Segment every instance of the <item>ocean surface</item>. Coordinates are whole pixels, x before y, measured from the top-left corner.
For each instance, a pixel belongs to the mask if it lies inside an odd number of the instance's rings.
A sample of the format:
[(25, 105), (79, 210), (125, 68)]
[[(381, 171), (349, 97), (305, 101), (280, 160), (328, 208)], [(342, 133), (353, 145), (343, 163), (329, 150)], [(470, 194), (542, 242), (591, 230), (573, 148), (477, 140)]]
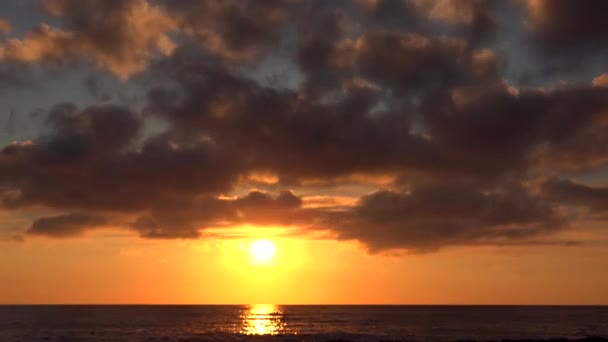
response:
[(232, 306), (0, 306), (0, 341), (363, 341), (397, 340), (402, 341), (494, 341), (532, 339), (536, 340), (557, 339), (580, 339), (590, 337), (608, 338), (608, 306), (300, 306), (260, 304), (256, 305)]

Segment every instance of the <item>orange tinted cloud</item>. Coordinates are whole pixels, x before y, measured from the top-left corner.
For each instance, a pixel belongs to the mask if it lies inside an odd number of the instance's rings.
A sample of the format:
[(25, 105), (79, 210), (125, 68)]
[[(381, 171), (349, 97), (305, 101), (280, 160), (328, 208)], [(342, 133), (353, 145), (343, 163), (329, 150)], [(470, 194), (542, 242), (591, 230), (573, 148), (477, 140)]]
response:
[(592, 49), (602, 49), (601, 44), (594, 44), (595, 39), (605, 39), (608, 35), (608, 25), (605, 19), (605, 14), (608, 7), (606, 2), (593, 0), (581, 1), (555, 0), (527, 0), (522, 2), (528, 13), (525, 22), (533, 39), (542, 49), (546, 49), (550, 52), (559, 52), (567, 54), (575, 54), (576, 50), (584, 51), (581, 47)]
[(9, 34), (12, 28), (11, 22), (6, 19), (2, 17), (0, 17), (0, 33)]
[(602, 73), (602, 74), (598, 76), (593, 79), (592, 83), (594, 86), (603, 87), (608, 87), (608, 73)]
[(298, 1), (254, 1), (229, 0), (225, 1), (199, 1), (183, 2), (165, 1), (164, 6), (176, 21), (183, 33), (194, 38), (199, 44), (213, 53), (233, 62), (247, 62), (258, 56), (261, 51), (280, 38), (280, 28), (287, 21), (289, 12)]
[(43, 23), (20, 39), (12, 38), (1, 47), (3, 52), (1, 56), (3, 60), (31, 63), (42, 61), (61, 63), (73, 58), (83, 58), (94, 62), (121, 77), (126, 78), (145, 69), (150, 59), (157, 53), (168, 55), (175, 47), (169, 36), (169, 32), (175, 28), (175, 23), (157, 7), (144, 0), (132, 0), (110, 4), (103, 1), (82, 1), (76, 2), (60, 0), (48, 0), (44, 2), (50, 13), (64, 21), (65, 28), (54, 28)]

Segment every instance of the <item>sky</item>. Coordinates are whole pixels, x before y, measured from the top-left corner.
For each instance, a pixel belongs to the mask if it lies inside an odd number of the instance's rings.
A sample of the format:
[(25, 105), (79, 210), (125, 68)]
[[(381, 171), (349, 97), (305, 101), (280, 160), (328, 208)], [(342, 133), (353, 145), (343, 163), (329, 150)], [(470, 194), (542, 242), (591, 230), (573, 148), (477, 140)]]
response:
[(239, 0), (211, 1), (185, 0), (9, 0), (0, 2), (0, 303), (137, 303), (218, 304), (259, 303), (306, 304), (608, 304), (608, 65), (606, 0), (435, 0)]

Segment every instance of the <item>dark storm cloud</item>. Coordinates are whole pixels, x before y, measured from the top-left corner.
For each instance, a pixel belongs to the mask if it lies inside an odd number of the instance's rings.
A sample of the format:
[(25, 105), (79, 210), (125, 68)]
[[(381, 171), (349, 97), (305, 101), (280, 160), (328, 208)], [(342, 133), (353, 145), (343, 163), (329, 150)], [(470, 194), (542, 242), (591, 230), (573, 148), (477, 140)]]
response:
[[(390, 35), (380, 32), (378, 43), (372, 43), (373, 39), (367, 35), (350, 44), (353, 49), (361, 50), (361, 66), (350, 66), (332, 100), (291, 90), (269, 88), (201, 58), (190, 51), (178, 51), (170, 63), (160, 64), (156, 70), (171, 81), (172, 87), (162, 86), (149, 91), (148, 113), (165, 119), (173, 124), (173, 129), (183, 135), (201, 133), (207, 135), (219, 144), (236, 144), (243, 159), (250, 161), (251, 168), (275, 171), (282, 179), (325, 178), (348, 175), (357, 172), (386, 172), (403, 170), (408, 168), (432, 172), (445, 163), (453, 163), (451, 156), (443, 154), (439, 146), (415, 131), (412, 119), (416, 110), (402, 100), (402, 92), (416, 87), (424, 88), (428, 83), (437, 88), (449, 78), (458, 79), (494, 79), (487, 73), (493, 73), (495, 64), (493, 53), (468, 53), (460, 41), (447, 41), (416, 35)], [(397, 90), (395, 106), (374, 113), (374, 108), (383, 101), (385, 82)], [(313, 79), (331, 65), (307, 71)], [(404, 44), (403, 52), (390, 54), (395, 47)], [(349, 61), (354, 55), (348, 51), (343, 57)], [(452, 70), (444, 75), (435, 70)], [(370, 76), (370, 81), (357, 76)], [(461, 54), (454, 59), (454, 53)], [(401, 57), (404, 63), (397, 63)]]
[(431, 86), (443, 86), (465, 82), (481, 82), (496, 79), (499, 70), (497, 56), (491, 49), (474, 49), (472, 45), (463, 38), (403, 31), (383, 30), (371, 30), (355, 37), (345, 34), (345, 24), (340, 25), (342, 13), (334, 12), (318, 19), (323, 21), (316, 27), (323, 27), (318, 32), (313, 28), (298, 49), (297, 60), (308, 79), (309, 87), (320, 92), (326, 91), (340, 84), (347, 78), (355, 75), (391, 87), (402, 87), (412, 91), (425, 91)]
[(578, 1), (560, 0), (528, 0), (524, 2), (527, 10), (526, 24), (535, 43), (551, 52), (559, 52), (569, 54), (577, 54), (586, 51), (606, 48), (604, 41), (608, 38), (608, 25), (605, 14), (608, 10), (608, 3), (600, 0), (582, 0)]
[(361, 0), (356, 2), (371, 18), (362, 18), (372, 24), (374, 19), (392, 26), (406, 28), (411, 31), (418, 32), (432, 31), (437, 28), (438, 24), (448, 25), (448, 31), (460, 35), (473, 45), (486, 41), (492, 36), (497, 27), (495, 11), (499, 2), (491, 0), (463, 0), (459, 1), (445, 0)]
[(438, 97), (431, 97), (424, 110), (425, 121), (429, 133), (445, 153), (467, 162), (467, 171), (471, 174), (493, 176), (514, 171), (524, 171), (535, 165), (530, 158), (546, 159), (548, 155), (567, 153), (574, 158), (584, 158), (585, 155), (573, 153), (577, 146), (569, 144), (582, 132), (586, 132), (605, 120), (608, 109), (607, 89), (588, 86), (574, 86), (560, 89), (546, 90), (535, 89), (516, 91), (504, 85), (482, 88), (466, 88), (453, 90)]
[(552, 178), (543, 183), (541, 188), (544, 195), (549, 199), (563, 204), (586, 207), (587, 208), (598, 211), (603, 211), (608, 209), (608, 188), (602, 187), (593, 187), (586, 185), (576, 183), (570, 180)]
[(243, 62), (252, 60), (263, 50), (279, 40), (281, 33), (281, 26), (286, 22), (299, 1), (287, 0), (231, 0), (225, 1), (169, 0), (161, 2), (163, 6), (174, 19), (185, 34), (193, 37), (197, 40), (207, 49), (213, 53), (232, 61)]
[(236, 145), (242, 159), (248, 161), (250, 168), (269, 169), (288, 179), (297, 179), (303, 177), (329, 177), (348, 174), (358, 167), (362, 171), (384, 170), (395, 167), (405, 159), (426, 158), (421, 154), (427, 144), (422, 139), (407, 134), (408, 119), (395, 113), (372, 117), (367, 114), (378, 98), (373, 89), (355, 87), (338, 102), (333, 104), (323, 104), (299, 96), (294, 91), (271, 89), (223, 70), (211, 69), (204, 65), (181, 62), (189, 66), (185, 69), (177, 69), (174, 80), (178, 83), (178, 88), (158, 89), (151, 92), (149, 112), (162, 117), (173, 123), (175, 129), (184, 135), (200, 132), (208, 135), (219, 144)]
[(344, 47), (342, 60), (338, 62), (337, 67), (354, 65), (360, 72), (374, 80), (389, 82), (411, 88), (423, 88), (427, 83), (448, 84), (459, 80), (491, 78), (496, 76), (495, 55), (490, 51), (470, 51), (465, 41), (458, 39), (428, 36), (406, 33), (382, 32), (367, 33), (356, 40), (353, 45)]
[(138, 232), (142, 237), (151, 238), (195, 238), (200, 237), (200, 230), (211, 226), (224, 226), (226, 222), (234, 222), (237, 217), (236, 211), (231, 201), (219, 199), (214, 197), (208, 197), (200, 199), (181, 199), (176, 202), (169, 202), (162, 205), (158, 206), (146, 213), (137, 217), (130, 227)]
[[(552, 243), (550, 236), (571, 223), (561, 206), (581, 206), (600, 210), (605, 190), (553, 179), (536, 189), (538, 181), (566, 169), (570, 173), (603, 165), (608, 159), (605, 134), (608, 123), (608, 91), (601, 76), (588, 83), (566, 83), (539, 88), (517, 88), (504, 79), (507, 58), (494, 40), (498, 36), (497, 4), (493, 1), (385, 1), (334, 2), (264, 1), (99, 1), (46, 0), (43, 7), (56, 19), (58, 26), (41, 25), (23, 36), (0, 41), (0, 68), (21, 63), (58, 62), (68, 71), (72, 61), (89, 60), (124, 79), (141, 74), (133, 83), (146, 94), (142, 111), (112, 104), (88, 106), (61, 103), (41, 112), (46, 125), (36, 138), (10, 143), (0, 151), (0, 197), (5, 207), (16, 210), (37, 207), (75, 214), (38, 219), (28, 233), (59, 237), (75, 236), (104, 224), (118, 224), (146, 238), (204, 238), (206, 229), (244, 224), (296, 226), (303, 233), (325, 229), (340, 239), (358, 240), (373, 252), (391, 249), (430, 251), (453, 245), (499, 245)], [(357, 204), (307, 208), (305, 196), (315, 196), (318, 189), (304, 186), (313, 182), (327, 194), (335, 186), (388, 175), (396, 179), (370, 194), (360, 192)], [(566, 16), (562, 2), (528, 4), (530, 32), (544, 49), (552, 34), (574, 40), (574, 25), (556, 28), (553, 21)], [(301, 74), (303, 85), (284, 88), (265, 85), (252, 75), (266, 67), (267, 57), (289, 59), (293, 73)], [(270, 192), (245, 188), (248, 177), (259, 172), (277, 179)], [(99, 86), (91, 77), (88, 87), (97, 95)], [(296, 192), (276, 190), (297, 186)], [(601, 33), (583, 31), (598, 38)]]
[(399, 1), (381, 0), (360, 0), (355, 2), (363, 9), (374, 15), (377, 15), (383, 17), (397, 16), (398, 17), (411, 16), (408, 19), (412, 20), (415, 16), (416, 8), (414, 3), (410, 1), (405, 1), (397, 0)]
[(53, 107), (47, 114), (49, 133), (43, 135), (37, 140), (12, 144), (4, 148), (0, 154), (0, 186), (3, 190), (5, 204), (12, 207), (40, 204), (55, 208), (68, 208), (110, 210), (125, 210), (144, 209), (169, 200), (198, 193), (216, 193), (229, 190), (232, 183), (236, 181), (238, 160), (233, 160), (230, 151), (204, 139), (182, 142), (179, 137), (160, 135), (147, 139), (136, 146), (134, 142), (138, 135), (141, 123), (129, 109), (112, 105), (96, 106), (78, 110), (71, 103)]
[[(6, 205), (14, 207), (36, 204), (64, 210), (90, 210), (147, 213), (139, 216), (131, 226), (143, 236), (154, 238), (194, 238), (200, 236), (200, 229), (244, 223), (316, 226), (332, 230), (340, 237), (359, 240), (374, 250), (393, 248), (435, 249), (446, 245), (527, 241), (564, 225), (548, 205), (526, 193), (526, 189), (503, 183), (511, 172), (517, 172), (515, 177), (524, 177), (532, 162), (529, 156), (540, 148), (548, 149), (596, 122), (606, 110), (607, 88), (587, 86), (575, 86), (548, 91), (538, 90), (516, 91), (505, 85), (492, 83), (485, 89), (471, 87), (450, 89), (429, 98), (420, 109), (422, 133), (412, 131), (411, 116), (400, 107), (372, 114), (372, 109), (378, 100), (378, 88), (363, 81), (353, 82), (336, 101), (326, 102), (300, 96), (294, 91), (268, 88), (203, 59), (191, 59), (195, 54), (176, 55), (172, 63), (159, 65), (158, 77), (168, 77), (174, 86), (151, 90), (146, 113), (166, 119), (171, 125), (167, 132), (145, 139), (138, 147), (135, 143), (141, 123), (134, 113), (124, 108), (110, 105), (78, 109), (72, 104), (57, 105), (47, 112), (49, 132), (34, 142), (9, 145), (4, 149), (1, 162)], [(405, 176), (418, 173), (427, 178), (411, 192), (380, 192), (363, 198), (359, 206), (344, 211), (341, 215), (301, 208), (301, 199), (288, 192), (273, 196), (258, 191), (234, 200), (218, 199), (217, 195), (230, 192), (241, 176), (254, 170), (269, 170), (285, 179), (330, 178), (361, 172), (402, 172)]]
[(199, 237), (201, 229), (213, 227), (231, 226), (237, 224), (256, 224), (260, 225), (275, 224), (289, 225), (312, 222), (314, 218), (307, 210), (302, 208), (302, 200), (290, 191), (286, 190), (275, 195), (259, 191), (253, 191), (243, 197), (231, 198), (224, 198), (208, 197), (200, 199), (194, 199), (188, 203), (184, 201), (177, 206), (171, 204), (157, 208), (145, 215), (139, 216), (131, 226), (144, 237), (155, 238), (192, 238)]
[(443, 0), (415, 1), (422, 9), (427, 18), (431, 20), (451, 23), (456, 26), (456, 31), (463, 35), (471, 44), (475, 45), (490, 39), (497, 28), (496, 15), (497, 8), (501, 5), (499, 1), (491, 0), (463, 0), (459, 1), (447, 0)]
[(271, 225), (293, 225), (314, 230), (331, 230), (339, 239), (358, 240), (373, 252), (391, 249), (406, 249), (417, 252), (427, 252), (453, 245), (498, 244), (522, 244), (545, 243), (545, 236), (565, 228), (567, 222), (549, 204), (528, 194), (523, 188), (515, 186), (488, 192), (479, 191), (464, 185), (435, 184), (427, 185), (404, 192), (381, 191), (362, 197), (359, 203), (353, 207), (314, 209), (302, 207), (302, 199), (287, 190), (275, 195), (258, 191), (254, 191), (243, 197), (232, 199), (222, 199), (206, 198), (178, 208), (166, 208), (138, 218), (132, 227), (144, 237), (155, 238), (199, 238), (202, 229), (240, 224)]
[(565, 221), (555, 213), (550, 206), (529, 195), (522, 189), (514, 187), (492, 192), (484, 192), (465, 186), (449, 184), (436, 184), (412, 189), (406, 192), (379, 191), (363, 197), (358, 206), (348, 212), (336, 214), (332, 225), (340, 238), (349, 239), (356, 239), (366, 244), (371, 251), (403, 248), (418, 251), (432, 251), (448, 245), (523, 243), (528, 242), (564, 227)]
[(165, 201), (175, 201), (181, 197), (189, 197), (199, 193), (219, 193), (230, 190), (232, 183), (236, 182), (236, 166), (239, 161), (231, 161), (222, 150), (205, 141), (188, 146), (179, 146), (166, 139), (156, 139), (147, 143), (142, 150), (111, 154), (89, 154), (94, 150), (86, 139), (80, 136), (71, 136), (53, 139), (47, 144), (14, 144), (5, 148), (0, 159), (2, 160), (0, 181), (4, 189), (4, 204), (14, 208), (37, 204), (60, 209), (72, 208), (106, 210), (141, 210), (159, 205)]
[(27, 234), (37, 235), (41, 235), (58, 238), (62, 238), (80, 235), (87, 230), (106, 224), (106, 220), (100, 217), (84, 214), (72, 213), (72, 214), (50, 217), (41, 218), (34, 221)]
[[(603, 121), (608, 105), (606, 89), (589, 85), (572, 85), (554, 89), (516, 89), (485, 76), (479, 79), (486, 86), (469, 86), (469, 80), (476, 77), (474, 52), (448, 41), (448, 51), (441, 51), (443, 41), (415, 35), (423, 44), (411, 44), (410, 62), (429, 68), (443, 67), (461, 74), (451, 78), (465, 86), (451, 87), (440, 81), (417, 109), (394, 102), (389, 109), (374, 112), (374, 106), (380, 102), (382, 89), (390, 85), (400, 95), (404, 88), (398, 83), (425, 85), (421, 68), (403, 69), (412, 64), (380, 63), (378, 58), (369, 58), (370, 68), (356, 68), (350, 73), (369, 77), (351, 80), (331, 101), (300, 95), (296, 91), (271, 89), (222, 68), (210, 67), (207, 61), (193, 60), (189, 54), (178, 55), (162, 72), (174, 81), (172, 87), (155, 89), (150, 94), (149, 114), (161, 116), (173, 124), (173, 129), (183, 135), (201, 132), (219, 144), (235, 143), (251, 170), (271, 170), (283, 180), (328, 179), (360, 172), (402, 172), (407, 181), (421, 182), (419, 189), (410, 194), (397, 192), (381, 193), (364, 198), (359, 206), (337, 214), (320, 211), (306, 211), (302, 224), (329, 228), (343, 238), (360, 240), (372, 250), (403, 248), (418, 250), (434, 249), (453, 244), (479, 244), (538, 243), (543, 236), (566, 226), (566, 219), (555, 213), (550, 204), (527, 193), (527, 189), (507, 180), (525, 180), (537, 161), (570, 145), (571, 141)], [(496, 72), (494, 55), (487, 51), (491, 73)], [(460, 63), (453, 57), (457, 51), (466, 62)], [(312, 76), (318, 69), (312, 68), (307, 72)], [(382, 53), (370, 47), (370, 53)], [(414, 128), (415, 122), (420, 126), (418, 133)], [(450, 73), (437, 74), (440, 79)], [(358, 70), (372, 70), (364, 74)]]

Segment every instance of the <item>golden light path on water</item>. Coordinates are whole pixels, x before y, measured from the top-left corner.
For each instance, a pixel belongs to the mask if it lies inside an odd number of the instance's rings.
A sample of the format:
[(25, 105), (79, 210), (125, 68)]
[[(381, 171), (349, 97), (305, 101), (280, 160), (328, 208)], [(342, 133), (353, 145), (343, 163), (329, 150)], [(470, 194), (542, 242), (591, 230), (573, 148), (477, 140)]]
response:
[(282, 333), (286, 331), (286, 325), (282, 320), (283, 313), (279, 306), (269, 304), (257, 304), (252, 305), (241, 314), (242, 324), (240, 333), (248, 335), (274, 335)]

